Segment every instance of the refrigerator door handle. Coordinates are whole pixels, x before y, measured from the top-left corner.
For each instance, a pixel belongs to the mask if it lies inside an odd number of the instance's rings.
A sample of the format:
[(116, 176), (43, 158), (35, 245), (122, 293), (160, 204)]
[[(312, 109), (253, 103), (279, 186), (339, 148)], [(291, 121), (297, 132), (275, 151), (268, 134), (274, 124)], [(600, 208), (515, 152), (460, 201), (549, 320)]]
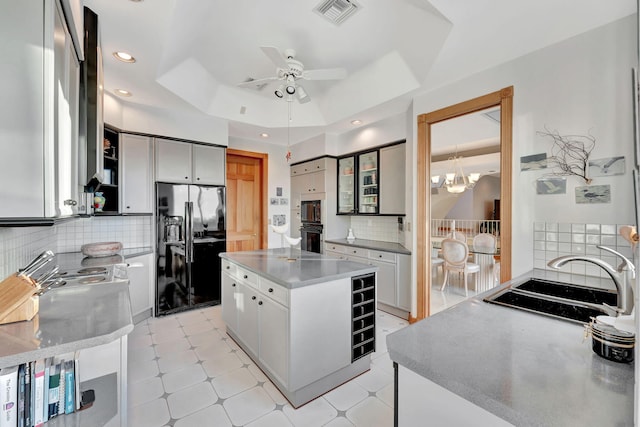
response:
[(187, 218), (188, 224), (188, 230), (189, 230), (187, 238), (188, 238), (187, 246), (188, 254), (187, 262), (191, 263), (194, 262), (194, 250), (193, 245), (194, 241), (193, 224), (193, 202), (187, 202), (187, 209), (188, 214)]

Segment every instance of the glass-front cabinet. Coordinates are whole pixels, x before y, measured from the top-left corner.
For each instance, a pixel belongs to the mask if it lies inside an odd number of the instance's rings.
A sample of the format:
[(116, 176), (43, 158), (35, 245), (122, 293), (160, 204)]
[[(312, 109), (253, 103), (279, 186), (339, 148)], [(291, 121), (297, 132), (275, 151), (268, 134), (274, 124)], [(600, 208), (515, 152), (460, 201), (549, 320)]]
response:
[(339, 159), (338, 160), (338, 214), (351, 214), (356, 213), (355, 198), (355, 156), (351, 156)]
[(338, 159), (338, 214), (379, 214), (378, 193), (378, 150), (367, 152)]
[(377, 214), (379, 210), (378, 206), (378, 151), (371, 152), (358, 155), (358, 168), (359, 172), (358, 179), (358, 213), (365, 214)]

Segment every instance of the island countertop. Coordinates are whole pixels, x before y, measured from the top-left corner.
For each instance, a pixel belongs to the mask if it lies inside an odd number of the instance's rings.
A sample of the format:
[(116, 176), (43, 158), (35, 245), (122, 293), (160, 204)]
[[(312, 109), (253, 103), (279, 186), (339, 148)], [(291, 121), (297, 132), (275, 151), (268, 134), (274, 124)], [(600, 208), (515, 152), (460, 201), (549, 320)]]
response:
[[(583, 341), (583, 329), (581, 325), (536, 314), (484, 302), (482, 294), (389, 335), (387, 341), (390, 356), (393, 361), (511, 423), (518, 426), (540, 426), (633, 425), (634, 403), (634, 365), (609, 361), (595, 354), (591, 348), (591, 339)], [(528, 273), (488, 292), (491, 293), (534, 274)]]
[(263, 250), (239, 252), (229, 252), (221, 253), (219, 257), (240, 265), (255, 273), (287, 288), (291, 289), (325, 282), (329, 280), (351, 277), (377, 271), (377, 267), (369, 265), (335, 258), (316, 253), (287, 248), (276, 248)]

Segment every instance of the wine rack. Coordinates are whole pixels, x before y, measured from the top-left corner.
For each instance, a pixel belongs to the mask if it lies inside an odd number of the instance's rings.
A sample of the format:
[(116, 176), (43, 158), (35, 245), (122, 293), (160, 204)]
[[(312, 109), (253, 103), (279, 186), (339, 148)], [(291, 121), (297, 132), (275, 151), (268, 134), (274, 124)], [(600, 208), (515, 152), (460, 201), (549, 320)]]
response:
[(375, 284), (375, 272), (365, 275), (352, 278), (352, 362), (375, 351), (375, 314), (376, 304), (375, 297), (376, 293)]

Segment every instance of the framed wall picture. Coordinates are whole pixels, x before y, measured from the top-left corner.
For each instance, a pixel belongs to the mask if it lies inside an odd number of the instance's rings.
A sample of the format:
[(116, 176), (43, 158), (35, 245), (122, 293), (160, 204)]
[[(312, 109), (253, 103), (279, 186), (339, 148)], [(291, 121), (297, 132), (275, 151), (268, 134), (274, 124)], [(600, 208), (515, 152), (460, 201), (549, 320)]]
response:
[(541, 195), (566, 194), (566, 177), (546, 177), (544, 178), (539, 178), (536, 182), (536, 194)]
[(611, 203), (611, 185), (592, 185), (590, 186), (581, 186), (575, 188), (575, 196), (577, 204), (588, 204)]

